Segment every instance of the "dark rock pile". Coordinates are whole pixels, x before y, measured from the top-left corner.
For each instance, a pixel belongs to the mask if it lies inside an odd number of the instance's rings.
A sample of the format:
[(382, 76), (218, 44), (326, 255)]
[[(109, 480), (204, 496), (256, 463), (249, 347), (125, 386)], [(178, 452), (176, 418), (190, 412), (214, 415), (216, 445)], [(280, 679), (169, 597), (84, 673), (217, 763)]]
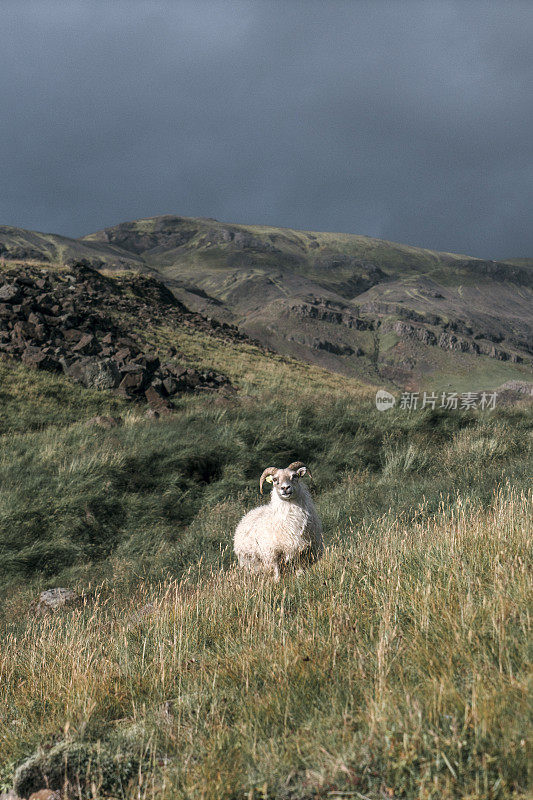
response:
[(126, 326), (132, 322), (140, 329), (161, 322), (200, 329), (228, 341), (247, 338), (234, 327), (209, 320), (186, 309), (165, 286), (153, 278), (140, 275), (109, 279), (82, 263), (78, 262), (67, 270), (57, 271), (27, 267), (4, 273), (0, 281), (0, 355), (6, 358), (20, 360), (27, 365), (42, 370), (61, 372), (88, 388), (112, 389), (125, 398), (147, 400), (152, 408), (162, 413), (172, 407), (170, 398), (179, 393), (215, 390), (230, 385), (228, 378), (215, 370), (197, 370), (176, 359), (179, 355), (174, 348), (165, 356), (147, 349), (138, 335), (133, 334)]

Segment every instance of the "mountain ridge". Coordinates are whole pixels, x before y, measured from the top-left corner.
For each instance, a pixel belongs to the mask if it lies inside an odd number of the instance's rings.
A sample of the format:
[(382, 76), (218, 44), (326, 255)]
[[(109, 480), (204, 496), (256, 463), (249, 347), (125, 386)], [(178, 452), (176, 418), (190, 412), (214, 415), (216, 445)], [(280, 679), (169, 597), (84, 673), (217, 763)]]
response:
[(277, 351), (368, 382), (390, 384), (404, 388), (440, 388), (455, 380), (471, 380), (473, 389), (529, 377), (533, 352), (533, 260), (525, 258), (507, 261), (489, 261), (465, 255), (435, 251), (353, 234), (309, 231), (221, 222), (213, 219), (163, 215), (122, 223), (76, 239), (27, 231), (7, 226), (0, 227), (0, 259), (28, 259), (67, 263), (81, 259), (98, 270), (129, 270), (149, 273), (163, 281), (186, 306), (216, 320), (238, 325), (244, 332)]

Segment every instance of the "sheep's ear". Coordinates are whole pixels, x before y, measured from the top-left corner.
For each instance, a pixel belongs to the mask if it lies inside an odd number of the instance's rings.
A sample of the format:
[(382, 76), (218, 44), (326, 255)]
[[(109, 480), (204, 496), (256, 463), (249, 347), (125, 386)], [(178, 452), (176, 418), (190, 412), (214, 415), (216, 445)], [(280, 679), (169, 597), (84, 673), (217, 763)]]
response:
[(303, 477), (307, 473), (307, 469), (304, 465), (297, 470), (297, 474), (299, 477)]
[(269, 475), (265, 477), (266, 482), (273, 483), (273, 477), (270, 475)]

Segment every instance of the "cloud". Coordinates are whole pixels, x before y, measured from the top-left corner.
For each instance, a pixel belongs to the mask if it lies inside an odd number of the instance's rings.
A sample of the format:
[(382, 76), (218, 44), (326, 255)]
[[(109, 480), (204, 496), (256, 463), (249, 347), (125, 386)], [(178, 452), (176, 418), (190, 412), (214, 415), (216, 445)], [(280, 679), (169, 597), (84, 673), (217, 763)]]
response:
[(490, 257), (533, 254), (531, 129), (533, 121), (529, 90), (532, 62), (533, 7), (527, 2), (388, 2), (380, 0), (337, 2), (168, 2), (4, 2), (0, 75), (2, 192), (0, 198), (0, 222), (77, 236), (126, 219), (165, 213), (216, 217), (222, 220), (361, 233), (424, 246)]

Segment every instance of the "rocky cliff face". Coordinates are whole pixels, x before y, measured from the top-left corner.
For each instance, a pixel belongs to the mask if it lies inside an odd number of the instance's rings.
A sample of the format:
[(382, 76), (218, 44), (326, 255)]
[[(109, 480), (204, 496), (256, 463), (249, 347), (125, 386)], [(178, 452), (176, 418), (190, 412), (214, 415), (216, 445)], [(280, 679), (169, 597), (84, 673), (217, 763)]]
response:
[(520, 364), (524, 362), (524, 358), (515, 352), (510, 352), (497, 347), (491, 341), (476, 341), (472, 338), (461, 337), (448, 330), (435, 330), (425, 326), (410, 324), (401, 320), (385, 326), (385, 330), (391, 329), (402, 339), (410, 340), (415, 339), (429, 346), (436, 346), (446, 350), (451, 350), (478, 355), (484, 355), (502, 361), (507, 361)]
[(291, 305), (290, 309), (293, 314), (307, 320), (315, 320), (329, 323), (333, 325), (338, 325), (355, 330), (372, 330), (374, 327), (374, 321), (357, 317), (348, 310), (341, 310), (329, 301), (316, 298), (304, 302)]

